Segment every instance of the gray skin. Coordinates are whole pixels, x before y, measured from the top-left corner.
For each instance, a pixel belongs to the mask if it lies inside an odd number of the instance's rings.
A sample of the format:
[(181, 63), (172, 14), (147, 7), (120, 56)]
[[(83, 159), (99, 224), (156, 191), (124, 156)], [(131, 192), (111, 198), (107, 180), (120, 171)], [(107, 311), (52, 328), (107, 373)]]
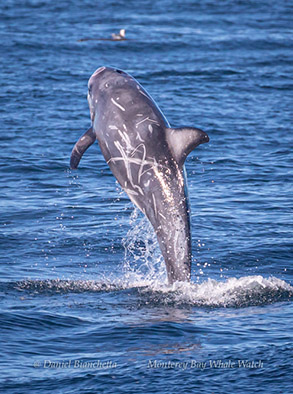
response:
[(114, 175), (131, 200), (147, 217), (155, 230), (161, 251), (165, 261), (169, 284), (179, 281), (189, 281), (191, 272), (191, 247), (190, 216), (184, 161), (188, 154), (198, 145), (209, 141), (208, 135), (200, 129), (185, 127), (175, 129), (171, 128), (168, 122), (152, 98), (135, 79), (123, 71), (108, 67), (100, 67), (90, 78), (88, 84), (88, 100), (91, 116), (92, 126), (79, 140), (75, 145), (72, 152), (70, 165), (72, 169), (76, 169), (84, 152), (97, 139), (103, 155)]

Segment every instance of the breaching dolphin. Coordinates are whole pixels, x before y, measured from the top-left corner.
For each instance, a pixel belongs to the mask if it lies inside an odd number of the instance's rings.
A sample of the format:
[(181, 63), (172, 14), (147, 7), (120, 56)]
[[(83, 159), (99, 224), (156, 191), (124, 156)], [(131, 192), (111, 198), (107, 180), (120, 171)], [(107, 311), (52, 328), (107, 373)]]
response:
[(70, 163), (71, 169), (76, 169), (83, 154), (97, 139), (102, 153), (112, 172), (133, 203), (146, 215), (155, 230), (161, 251), (165, 261), (169, 284), (178, 281), (189, 281), (191, 273), (191, 248), (190, 215), (184, 162), (188, 154), (196, 147), (201, 144), (209, 141), (208, 135), (202, 130), (190, 127), (172, 128), (152, 98), (146, 91), (132, 76), (121, 70), (108, 67), (99, 67), (90, 78), (88, 84), (88, 100), (92, 125), (86, 133), (78, 140), (72, 151)]

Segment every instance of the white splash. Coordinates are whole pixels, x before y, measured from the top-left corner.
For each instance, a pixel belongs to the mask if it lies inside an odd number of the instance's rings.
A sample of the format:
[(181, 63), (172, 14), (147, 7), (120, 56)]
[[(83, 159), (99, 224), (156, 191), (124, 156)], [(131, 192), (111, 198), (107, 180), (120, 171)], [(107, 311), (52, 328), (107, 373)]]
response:
[(139, 210), (135, 208), (131, 216), (131, 227), (126, 236), (122, 241), (125, 251), (123, 270), (125, 274), (125, 279), (132, 288), (134, 283), (138, 284), (139, 283), (143, 286), (151, 286), (156, 283), (167, 284), (167, 277), (165, 264), (158, 245), (155, 233), (150, 223), (145, 216), (142, 216)]
[[(244, 307), (270, 304), (281, 301), (290, 301), (293, 296), (293, 287), (283, 280), (273, 277), (266, 278), (260, 275), (246, 276), (238, 278), (232, 277), (224, 281), (220, 281), (210, 278), (200, 283), (189, 283), (177, 282), (172, 285), (168, 285), (164, 260), (161, 255), (155, 233), (148, 220), (135, 208), (131, 216), (131, 227), (123, 241), (125, 252), (124, 260), (122, 264), (123, 275), (107, 274), (98, 280), (26, 280), (17, 283), (16, 288), (20, 291), (28, 291), (35, 294), (47, 292), (52, 293), (110, 292), (128, 289), (133, 289), (132, 297), (138, 297), (140, 305), (160, 305), (204, 307)], [(121, 268), (117, 272), (121, 272)]]
[[(244, 307), (248, 306), (270, 304), (279, 301), (289, 300), (293, 295), (293, 287), (284, 281), (275, 277), (264, 278), (262, 275), (255, 276), (246, 276), (239, 278), (232, 277), (224, 281), (218, 281), (213, 279), (209, 279), (199, 284), (178, 282), (170, 286), (160, 286), (156, 285), (152, 287), (152, 291), (161, 292), (162, 303), (168, 304), (173, 303), (178, 305), (183, 304), (204, 307)], [(143, 288), (142, 292), (147, 291)]]

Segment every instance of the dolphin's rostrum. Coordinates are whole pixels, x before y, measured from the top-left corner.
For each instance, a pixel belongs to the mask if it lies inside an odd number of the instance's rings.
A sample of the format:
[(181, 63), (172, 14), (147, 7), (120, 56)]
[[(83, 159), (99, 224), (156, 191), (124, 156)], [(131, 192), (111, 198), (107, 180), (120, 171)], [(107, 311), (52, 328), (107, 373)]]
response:
[(189, 209), (185, 168), (184, 162), (188, 154), (196, 147), (201, 144), (209, 141), (208, 135), (200, 129), (188, 127), (172, 128), (154, 101), (138, 82), (128, 74), (120, 70), (108, 67), (101, 67), (95, 71), (89, 80), (88, 87), (88, 100), (92, 124), (88, 131), (78, 140), (72, 151), (70, 165), (71, 169), (76, 169), (83, 154), (90, 145), (97, 139), (104, 157), (117, 180), (133, 202), (149, 219), (155, 231), (165, 261), (169, 283), (177, 281), (189, 281), (191, 271), (191, 242)]

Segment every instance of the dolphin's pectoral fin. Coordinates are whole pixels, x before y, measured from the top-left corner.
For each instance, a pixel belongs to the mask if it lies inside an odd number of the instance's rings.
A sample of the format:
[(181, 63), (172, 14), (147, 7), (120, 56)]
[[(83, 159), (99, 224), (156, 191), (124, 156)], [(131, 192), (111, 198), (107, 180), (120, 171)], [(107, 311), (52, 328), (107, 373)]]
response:
[(72, 151), (70, 161), (70, 168), (73, 169), (77, 169), (78, 166), (82, 156), (87, 149), (95, 142), (96, 138), (96, 136), (94, 132), (92, 127), (90, 127), (85, 134), (81, 137), (80, 138), (75, 145)]
[(183, 165), (185, 160), (189, 153), (199, 145), (203, 143), (209, 142), (209, 138), (207, 134), (203, 131), (199, 129), (188, 127), (183, 127), (179, 128), (166, 128), (166, 137), (169, 147), (173, 154), (179, 166)]

